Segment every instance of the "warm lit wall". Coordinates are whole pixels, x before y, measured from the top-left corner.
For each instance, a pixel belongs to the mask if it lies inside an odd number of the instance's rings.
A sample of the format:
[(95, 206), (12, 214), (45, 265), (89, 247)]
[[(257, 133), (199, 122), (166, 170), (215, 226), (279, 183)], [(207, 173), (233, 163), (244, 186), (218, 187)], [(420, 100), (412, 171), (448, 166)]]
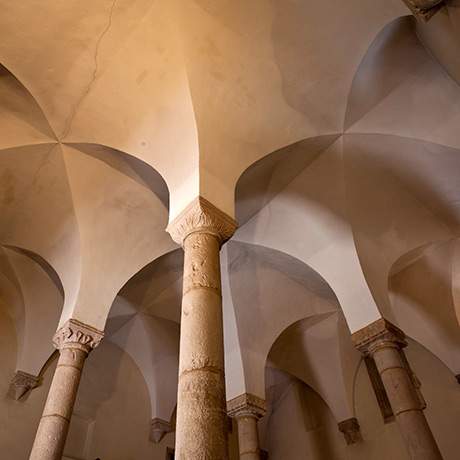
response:
[(168, 435), (158, 444), (149, 441), (149, 432), (151, 415), (150, 402), (148, 390), (142, 375), (132, 359), (119, 348), (106, 341), (101, 347), (95, 350), (88, 360), (75, 410), (82, 415), (94, 420), (94, 424), (87, 459), (92, 460), (98, 457), (104, 460), (126, 460), (159, 459), (163, 460), (166, 456), (166, 448), (174, 446), (174, 435)]

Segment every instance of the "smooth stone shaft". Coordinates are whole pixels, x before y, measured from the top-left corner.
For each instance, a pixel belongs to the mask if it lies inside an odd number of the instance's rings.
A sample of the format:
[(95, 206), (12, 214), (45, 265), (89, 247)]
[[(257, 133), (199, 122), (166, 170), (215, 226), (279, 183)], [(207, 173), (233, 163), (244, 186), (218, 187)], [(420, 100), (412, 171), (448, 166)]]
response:
[(401, 355), (403, 351), (394, 346), (384, 346), (374, 351), (373, 357), (382, 380), (402, 435), (405, 440), (411, 460), (442, 460), (442, 456), (426, 419), (413, 383)]
[(207, 233), (198, 232), (189, 234), (183, 243), (184, 253), (184, 273), (181, 328), (176, 436), (176, 460), (228, 460), (227, 435), (227, 423), (225, 389), (222, 306), (219, 257), (220, 242), (218, 237)]
[(239, 416), (237, 419), (238, 434), (239, 450), (239, 456), (240, 460), (260, 460), (259, 436), (258, 433), (258, 419), (254, 416)]
[(57, 366), (48, 395), (43, 414), (37, 432), (30, 456), (30, 460), (61, 460), (79, 384), (82, 370), (84, 362), (87, 356), (87, 352), (78, 348), (64, 348), (60, 350), (60, 355)]

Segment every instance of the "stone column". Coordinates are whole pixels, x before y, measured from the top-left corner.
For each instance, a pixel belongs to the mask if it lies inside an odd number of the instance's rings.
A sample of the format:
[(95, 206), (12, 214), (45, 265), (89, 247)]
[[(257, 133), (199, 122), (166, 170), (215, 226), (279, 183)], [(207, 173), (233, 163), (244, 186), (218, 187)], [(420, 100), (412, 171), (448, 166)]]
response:
[(231, 400), (227, 404), (228, 415), (236, 419), (238, 432), (239, 454), (240, 460), (261, 460), (261, 452), (259, 443), (258, 426), (258, 420), (265, 415), (266, 411), (265, 401), (251, 394), (246, 393)]
[(411, 459), (416, 460), (443, 460), (439, 449), (423, 412), (426, 405), (419, 390), (420, 383), (410, 368), (404, 353), (403, 348), (407, 345), (404, 333), (399, 329), (384, 319), (380, 319), (353, 334), (352, 338), (357, 348), (365, 355), (373, 358), (380, 375), (389, 400)]
[(236, 221), (199, 196), (168, 226), (168, 231), (176, 242), (182, 245), (184, 252), (183, 293), (181, 321), (179, 372), (176, 430), (176, 460), (228, 460), (227, 424), (224, 367), (223, 322), (220, 271), (220, 246), (232, 235), (236, 228)]
[(82, 370), (85, 360), (91, 350), (97, 346), (103, 337), (103, 333), (76, 320), (70, 319), (58, 330), (53, 339), (54, 346), (58, 349), (60, 354), (56, 369), (31, 452), (30, 460), (61, 460), (79, 384)]

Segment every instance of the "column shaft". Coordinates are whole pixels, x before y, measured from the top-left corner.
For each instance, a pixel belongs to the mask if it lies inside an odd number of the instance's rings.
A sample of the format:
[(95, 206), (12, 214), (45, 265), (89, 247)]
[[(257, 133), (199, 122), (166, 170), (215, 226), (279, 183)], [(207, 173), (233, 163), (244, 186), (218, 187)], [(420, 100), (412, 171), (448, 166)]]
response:
[(75, 401), (80, 380), (82, 368), (87, 355), (85, 351), (79, 349), (63, 348), (61, 352), (42, 416), (30, 456), (30, 460), (60, 460), (62, 457), (73, 408)]
[(188, 235), (183, 244), (185, 256), (181, 326), (176, 438), (176, 458), (180, 460), (223, 460), (228, 459), (223, 337), (223, 328), (219, 254), (220, 242), (218, 236), (199, 232)]
[(258, 430), (258, 419), (254, 416), (240, 416), (236, 418), (238, 430), (239, 456), (240, 460), (260, 460), (260, 454)]
[(233, 219), (202, 197), (196, 197), (170, 224), (167, 230), (175, 241), (184, 248), (183, 294), (181, 320), (178, 395), (176, 422), (176, 446), (175, 459), (180, 460), (228, 460), (227, 422), (225, 390), (223, 329), (220, 269), (220, 246), (231, 237), (237, 226)]
[(266, 414), (266, 404), (264, 400), (253, 394), (248, 393), (244, 393), (230, 400), (227, 404), (228, 415), (236, 419), (238, 432), (239, 454), (240, 460), (260, 460), (261, 456), (261, 452), (259, 443), (258, 426), (258, 420)]
[(53, 339), (54, 346), (60, 351), (58, 362), (38, 429), (29, 459), (34, 460), (61, 460), (63, 453), (70, 422), (84, 363), (90, 351), (99, 344), (103, 336), (102, 332), (71, 318), (59, 329)]
[(411, 459), (418, 460), (443, 460), (439, 449), (423, 412), (423, 408), (407, 368), (401, 355), (404, 351), (390, 345), (377, 348), (373, 353), (373, 357), (380, 374), (391, 405), (402, 435), (405, 441)]

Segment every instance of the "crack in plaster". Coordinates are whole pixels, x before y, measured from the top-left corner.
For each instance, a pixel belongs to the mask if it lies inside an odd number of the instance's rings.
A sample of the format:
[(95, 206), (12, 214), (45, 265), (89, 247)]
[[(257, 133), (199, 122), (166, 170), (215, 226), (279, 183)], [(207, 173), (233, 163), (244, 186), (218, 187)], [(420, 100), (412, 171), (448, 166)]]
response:
[(72, 124), (76, 115), (78, 109), (81, 105), (90, 92), (91, 88), (96, 80), (99, 68), (99, 55), (102, 42), (104, 38), (108, 33), (112, 25), (114, 12), (118, 0), (113, 0), (109, 13), (108, 19), (106, 25), (99, 36), (96, 43), (94, 55), (93, 59), (94, 61), (94, 68), (90, 79), (85, 89), (80, 97), (77, 101), (72, 110), (68, 120), (65, 128), (61, 136), (60, 135), (61, 140), (68, 136), (71, 132)]

